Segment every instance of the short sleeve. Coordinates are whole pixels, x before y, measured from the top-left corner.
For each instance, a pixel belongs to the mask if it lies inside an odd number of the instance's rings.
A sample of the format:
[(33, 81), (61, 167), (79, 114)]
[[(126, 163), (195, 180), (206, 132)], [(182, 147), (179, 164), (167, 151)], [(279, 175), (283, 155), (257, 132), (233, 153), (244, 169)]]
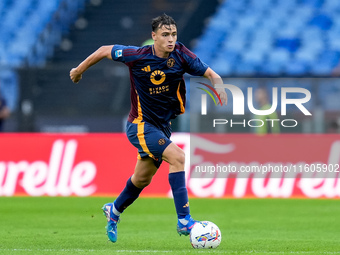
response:
[(179, 43), (179, 49), (180, 53), (184, 59), (187, 64), (187, 67), (185, 71), (190, 74), (196, 76), (203, 76), (209, 66), (198, 58), (195, 54), (185, 47), (183, 44)]
[(188, 73), (195, 76), (203, 76), (207, 69), (208, 69), (208, 65), (202, 61), (196, 56), (196, 58), (194, 59), (190, 59), (188, 62), (188, 67), (187, 73)]
[(134, 61), (138, 56), (137, 54), (133, 54), (138, 51), (139, 47), (133, 46), (128, 46), (120, 45), (116, 44), (118, 45), (114, 45), (111, 52), (112, 59), (115, 61), (123, 62), (124, 63)]

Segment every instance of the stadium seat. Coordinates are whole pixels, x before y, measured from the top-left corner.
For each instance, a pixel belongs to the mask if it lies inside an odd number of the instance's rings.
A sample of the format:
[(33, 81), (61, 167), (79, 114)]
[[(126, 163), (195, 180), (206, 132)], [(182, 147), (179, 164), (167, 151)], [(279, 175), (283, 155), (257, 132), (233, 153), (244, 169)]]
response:
[(256, 73), (256, 66), (254, 64), (247, 62), (242, 62), (244, 63), (239, 63), (236, 67), (235, 71), (236, 75), (243, 76), (254, 76)]
[[(76, 19), (78, 11), (83, 8), (86, 0), (51, 0), (45, 1), (27, 0), (23, 1), (19, 0), (2, 0), (0, 3), (0, 44), (9, 50), (7, 52), (0, 51), (0, 62), (3, 66), (12, 67), (21, 67), (27, 65), (36, 66), (39, 62), (39, 65), (46, 62), (46, 57), (51, 56), (51, 50), (56, 44), (60, 42), (61, 34), (67, 32), (70, 25)], [(52, 24), (55, 22), (54, 15), (59, 16), (58, 24)]]
[(214, 70), (222, 76), (229, 76), (232, 72), (232, 63), (229, 59), (225, 58), (219, 58), (214, 61), (211, 67)]
[(294, 54), (294, 59), (298, 62), (304, 63), (306, 65), (311, 65), (317, 61), (318, 57), (318, 51), (317, 53), (314, 49), (308, 48), (304, 48), (299, 50)]
[[(228, 54), (228, 49), (241, 57), (242, 61), (231, 63), (233, 74), (237, 75), (250, 73), (250, 66), (257, 66), (255, 74), (262, 75), (272, 75), (280, 73), (284, 75), (330, 75), (339, 58), (337, 52), (340, 52), (340, 0), (293, 0), (285, 1), (263, 0), (259, 1), (253, 0), (247, 0), (237, 1), (230, 0), (222, 2), (216, 13), (206, 27), (223, 29), (224, 36), (219, 36), (218, 40), (209, 41), (209, 45), (213, 50), (209, 54), (216, 56), (216, 54)], [(207, 28), (201, 37), (202, 45), (208, 42), (205, 35), (213, 36)], [(211, 61), (215, 61), (215, 57), (204, 56)], [(196, 46), (195, 51), (200, 48)], [(199, 40), (197, 45), (201, 45)]]
[(265, 56), (263, 52), (255, 49), (252, 50), (244, 52), (242, 56), (244, 62), (255, 66), (259, 66), (264, 60)]
[(301, 76), (305, 75), (308, 71), (309, 69), (307, 64), (303, 61), (296, 60), (292, 60), (286, 64), (285, 71), (288, 75), (293, 76)]
[(278, 65), (274, 65), (271, 63), (264, 63), (259, 69), (259, 73), (260, 75), (277, 76), (282, 75), (283, 71), (283, 68)]

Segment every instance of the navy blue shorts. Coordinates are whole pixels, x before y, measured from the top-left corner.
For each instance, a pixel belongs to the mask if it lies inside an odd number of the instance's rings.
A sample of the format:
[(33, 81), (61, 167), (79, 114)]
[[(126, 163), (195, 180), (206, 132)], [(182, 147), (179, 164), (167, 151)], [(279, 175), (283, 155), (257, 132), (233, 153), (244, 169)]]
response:
[(162, 155), (165, 149), (171, 142), (170, 138), (171, 134), (171, 129), (170, 125), (165, 129), (160, 129), (149, 123), (145, 122), (137, 122), (135, 123), (127, 122), (126, 129), (126, 133), (129, 140), (138, 150), (138, 157), (139, 159), (147, 157), (152, 157), (157, 168), (161, 165), (162, 161)]

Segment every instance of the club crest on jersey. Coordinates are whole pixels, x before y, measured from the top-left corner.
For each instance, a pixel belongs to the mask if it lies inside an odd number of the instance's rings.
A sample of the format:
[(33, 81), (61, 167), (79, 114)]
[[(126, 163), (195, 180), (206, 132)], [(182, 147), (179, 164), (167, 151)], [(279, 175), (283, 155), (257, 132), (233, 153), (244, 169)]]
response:
[(172, 68), (175, 64), (175, 59), (174, 58), (170, 58), (167, 60), (167, 64), (168, 68)]
[(150, 76), (150, 81), (155, 85), (159, 85), (163, 83), (166, 77), (165, 73), (163, 71), (159, 70), (156, 70), (152, 72)]
[(160, 140), (159, 138), (158, 144), (160, 145), (164, 145), (166, 141), (164, 140), (166, 139), (161, 138)]

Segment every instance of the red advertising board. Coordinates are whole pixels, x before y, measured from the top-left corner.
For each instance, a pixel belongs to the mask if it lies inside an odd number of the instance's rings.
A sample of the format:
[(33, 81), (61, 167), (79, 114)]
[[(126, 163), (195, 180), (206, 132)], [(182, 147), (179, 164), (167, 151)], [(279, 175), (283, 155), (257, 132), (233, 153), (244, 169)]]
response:
[[(10, 196), (18, 194), (25, 194), (33, 196), (63, 196), (116, 195), (123, 189), (127, 180), (132, 174), (137, 158), (137, 151), (128, 141), (125, 134), (105, 134), (71, 135), (27, 134), (8, 134), (0, 136), (0, 196)], [(162, 169), (157, 175), (153, 184), (144, 191), (145, 195), (164, 195), (168, 192), (166, 169)]]
[[(339, 165), (340, 161), (340, 135), (302, 135), (298, 134), (286, 135), (268, 135), (264, 136), (252, 135), (229, 135), (206, 134), (198, 136), (191, 135), (191, 144), (190, 176), (186, 181), (191, 194), (201, 197), (283, 197), (336, 198), (340, 197)], [(196, 167), (201, 166), (215, 166), (214, 174), (207, 175), (208, 168)], [(229, 173), (222, 178), (217, 171), (224, 168)], [(196, 170), (202, 170), (200, 178), (191, 178)], [(206, 176), (210, 178), (201, 178)]]
[[(317, 197), (340, 198), (340, 182), (338, 182), (338, 165), (340, 161), (340, 135), (270, 135), (266, 136), (246, 135), (226, 135), (206, 134), (194, 137), (188, 134), (184, 133), (175, 133), (172, 137), (173, 141), (185, 150), (187, 156), (186, 171), (188, 191), (191, 196), (202, 197)], [(0, 196), (28, 195), (33, 196), (77, 196), (104, 195), (115, 196), (124, 188), (126, 181), (132, 174), (137, 158), (137, 151), (128, 141), (125, 134), (24, 134), (0, 134)], [(293, 178), (256, 178), (255, 174), (243, 178), (236, 174), (230, 175), (226, 178), (194, 178), (190, 177), (196, 166), (208, 162), (221, 166), (233, 165), (238, 170), (256, 165), (266, 166), (273, 164), (284, 166), (303, 167), (308, 164), (308, 171), (313, 164), (315, 170), (318, 164), (332, 166), (334, 178), (326, 178), (316, 175), (311, 178), (304, 178), (303, 174), (298, 174)], [(169, 196), (171, 192), (168, 182), (168, 164), (164, 163), (155, 176), (152, 182), (143, 192), (142, 196)]]

